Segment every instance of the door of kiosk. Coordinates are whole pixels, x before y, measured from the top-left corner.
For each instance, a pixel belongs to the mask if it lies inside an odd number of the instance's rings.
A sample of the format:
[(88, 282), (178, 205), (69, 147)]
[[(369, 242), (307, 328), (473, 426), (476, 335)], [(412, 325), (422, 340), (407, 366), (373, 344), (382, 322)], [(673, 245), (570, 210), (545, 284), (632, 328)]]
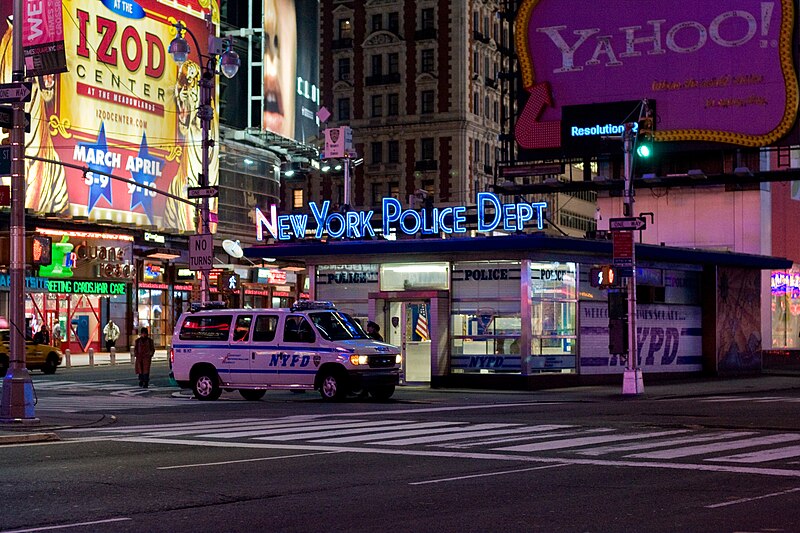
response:
[(387, 333), (386, 342), (401, 347), (402, 352), (401, 383), (431, 383), (431, 340), (430, 301), (390, 301), (388, 307)]

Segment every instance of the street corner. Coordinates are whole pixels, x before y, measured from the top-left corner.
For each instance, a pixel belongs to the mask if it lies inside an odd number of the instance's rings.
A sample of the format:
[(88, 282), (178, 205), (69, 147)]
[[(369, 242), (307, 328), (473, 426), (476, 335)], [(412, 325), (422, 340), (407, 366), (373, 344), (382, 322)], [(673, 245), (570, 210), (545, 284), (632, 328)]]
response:
[(31, 433), (13, 432), (5, 434), (0, 434), (0, 446), (8, 445), (58, 441), (60, 440), (57, 434), (51, 431), (46, 432), (37, 432)]

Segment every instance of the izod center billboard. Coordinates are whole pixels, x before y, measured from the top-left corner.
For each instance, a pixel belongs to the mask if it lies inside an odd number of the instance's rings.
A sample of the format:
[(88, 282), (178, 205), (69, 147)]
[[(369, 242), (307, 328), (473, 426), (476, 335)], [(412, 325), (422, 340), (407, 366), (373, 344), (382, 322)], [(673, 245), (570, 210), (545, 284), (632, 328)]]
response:
[[(191, 47), (188, 61), (179, 66), (166, 51), (177, 32), (172, 23), (180, 21), (193, 32), (205, 55), (209, 30), (202, 16), (210, 11), (215, 28), (219, 23), (218, 0), (184, 0), (168, 3), (155, 0), (71, 0), (62, 4), (68, 73), (33, 77), (33, 97), (25, 109), (31, 113), (31, 131), (26, 138), (26, 157), (39, 157), (50, 161), (26, 160), (26, 207), (39, 214), (56, 213), (116, 223), (156, 227), (168, 231), (195, 231), (196, 209), (142, 188), (138, 183), (185, 198), (187, 187), (197, 186), (201, 167), (201, 126), (197, 115), (202, 62), (190, 36), (185, 36)], [(8, 22), (13, 2), (1, 3), (2, 29), (0, 73), (3, 82), (11, 82), (11, 26)], [(212, 154), (209, 181), (212, 186), (217, 183), (218, 157)], [(92, 170), (115, 174), (135, 183), (127, 183), (96, 174)], [(218, 125), (215, 100), (211, 138), (217, 138)], [(88, 172), (61, 166), (59, 161), (87, 168)], [(216, 201), (212, 199), (211, 209), (216, 212)]]

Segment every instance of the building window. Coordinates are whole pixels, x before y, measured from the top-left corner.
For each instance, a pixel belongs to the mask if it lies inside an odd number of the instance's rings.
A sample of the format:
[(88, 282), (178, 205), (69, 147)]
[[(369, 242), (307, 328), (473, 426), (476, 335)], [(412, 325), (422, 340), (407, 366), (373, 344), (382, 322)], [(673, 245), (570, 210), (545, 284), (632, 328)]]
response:
[(434, 8), (426, 8), (421, 10), (421, 29), (425, 30), (434, 29)]
[(395, 140), (389, 140), (388, 143), (388, 163), (399, 163), (399, 141)]
[(473, 95), (473, 113), (476, 115), (480, 115), (480, 96), (478, 92), (476, 91)]
[(352, 27), (350, 19), (339, 19), (339, 39), (347, 39), (352, 38)]
[(476, 162), (480, 162), (481, 148), (481, 144), (479, 140), (475, 138), (474, 143), (474, 150), (473, 155), (475, 163)]
[(350, 58), (340, 58), (338, 61), (338, 80), (350, 80)]
[(484, 116), (488, 119), (490, 115), (490, 101), (488, 95), (484, 97)]
[(421, 52), (421, 72), (426, 73), (430, 73), (434, 71), (434, 49), (423, 49)]
[(395, 74), (399, 73), (399, 53), (388, 53), (388, 74)]
[(381, 117), (383, 114), (383, 95), (373, 95), (371, 98), (371, 117)]
[(379, 183), (373, 183), (371, 187), (371, 191), (372, 205), (377, 206), (381, 205), (382, 201), (383, 194), (382, 189), (383, 184)]
[(297, 188), (292, 189), (292, 209), (301, 209), (305, 206), (304, 197), (304, 193), (303, 189)]
[(338, 121), (345, 121), (351, 119), (351, 115), (350, 98), (340, 98), (337, 103), (338, 105)]
[(483, 160), (485, 165), (490, 165), (491, 163), (491, 147), (490, 143), (487, 142), (484, 146), (484, 160)]
[(382, 163), (383, 159), (383, 142), (371, 142), (371, 163), (376, 164)]
[(372, 66), (371, 72), (372, 76), (382, 76), (383, 70), (382, 66), (383, 62), (383, 58), (381, 54), (378, 54), (371, 56), (371, 68)]
[(473, 73), (476, 75), (480, 75), (480, 55), (478, 51), (477, 50), (473, 52)]
[(421, 138), (421, 156), (422, 160), (434, 160), (434, 138)]
[(387, 95), (387, 116), (397, 116), (399, 113), (399, 94), (395, 93), (391, 93)]
[(387, 30), (395, 34), (399, 34), (399, 12), (389, 12), (388, 15), (388, 25)]
[(434, 90), (425, 90), (421, 92), (421, 114), (430, 114), (434, 112)]
[(371, 20), (371, 24), (372, 30), (373, 32), (378, 31), (382, 29), (382, 14), (373, 14)]
[(399, 182), (390, 182), (388, 186), (389, 197), (396, 198), (394, 199), (399, 199), (400, 197), (400, 193)]

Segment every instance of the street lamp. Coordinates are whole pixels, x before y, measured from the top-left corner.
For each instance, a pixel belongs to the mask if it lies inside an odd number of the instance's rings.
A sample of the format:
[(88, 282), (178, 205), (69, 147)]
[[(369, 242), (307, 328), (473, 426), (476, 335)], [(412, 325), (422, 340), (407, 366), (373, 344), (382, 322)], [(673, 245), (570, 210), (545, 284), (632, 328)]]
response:
[[(202, 133), (202, 172), (198, 178), (198, 183), (201, 188), (208, 188), (209, 182), (209, 167), (210, 149), (215, 145), (215, 140), (209, 138), (210, 128), (214, 113), (212, 105), (212, 98), (215, 88), (217, 74), (221, 73), (229, 79), (236, 75), (240, 66), (240, 60), (238, 54), (232, 50), (230, 40), (217, 38), (210, 31), (208, 45), (208, 55), (202, 54), (197, 40), (193, 33), (181, 21), (173, 24), (177, 31), (176, 37), (170, 43), (168, 50), (176, 63), (181, 64), (186, 61), (191, 49), (183, 35), (185, 31), (191, 37), (200, 60), (202, 71), (200, 86), (200, 105), (198, 109), (198, 117), (201, 121)], [(209, 197), (205, 196), (202, 199), (199, 235), (206, 235), (210, 234), (209, 223)], [(201, 302), (207, 302), (209, 298), (208, 268), (203, 268), (201, 278)]]

